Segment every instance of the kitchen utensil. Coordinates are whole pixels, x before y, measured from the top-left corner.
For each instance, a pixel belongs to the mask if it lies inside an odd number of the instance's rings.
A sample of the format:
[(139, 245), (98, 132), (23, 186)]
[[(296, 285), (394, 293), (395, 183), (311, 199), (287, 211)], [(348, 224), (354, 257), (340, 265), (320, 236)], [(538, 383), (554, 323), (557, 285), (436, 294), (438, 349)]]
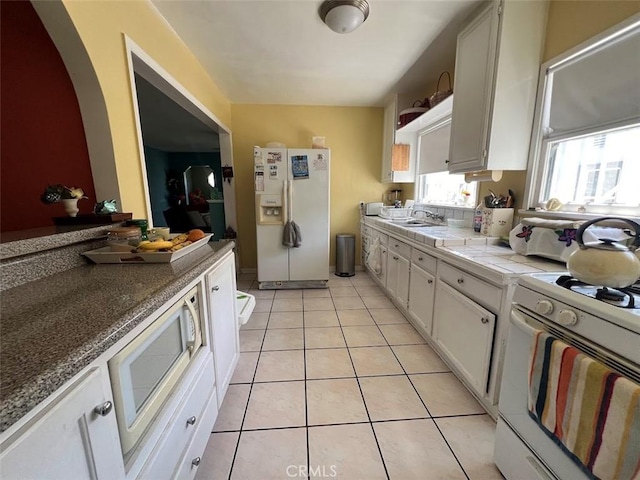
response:
[(634, 246), (640, 242), (640, 225), (628, 219), (613, 217), (601, 217), (586, 222), (576, 231), (576, 238), (579, 248), (568, 257), (567, 267), (570, 273), (578, 280), (590, 284), (613, 288), (622, 288), (632, 285), (640, 278), (640, 258), (634, 253), (633, 249), (607, 238), (599, 238), (597, 242), (583, 243), (583, 234), (588, 227), (605, 220), (617, 220), (627, 223), (634, 231)]

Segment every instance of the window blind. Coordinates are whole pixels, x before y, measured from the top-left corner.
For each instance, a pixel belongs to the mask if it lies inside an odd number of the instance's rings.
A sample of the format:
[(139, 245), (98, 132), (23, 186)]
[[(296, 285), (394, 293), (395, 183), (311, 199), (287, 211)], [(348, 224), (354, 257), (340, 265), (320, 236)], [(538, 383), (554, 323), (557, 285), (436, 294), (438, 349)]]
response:
[(548, 69), (548, 88), (550, 99), (545, 136), (551, 138), (585, 130), (592, 130), (614, 124), (630, 124), (640, 121), (640, 21), (614, 44), (601, 48), (596, 47)]

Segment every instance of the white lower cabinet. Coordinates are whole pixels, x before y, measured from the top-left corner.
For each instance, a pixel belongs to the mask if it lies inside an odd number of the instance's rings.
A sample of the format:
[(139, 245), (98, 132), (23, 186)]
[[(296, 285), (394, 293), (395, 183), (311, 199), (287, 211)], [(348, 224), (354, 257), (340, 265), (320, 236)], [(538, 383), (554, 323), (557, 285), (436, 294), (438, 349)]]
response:
[[(209, 435), (217, 417), (218, 407), (215, 387), (212, 354), (207, 352), (198, 364), (198, 371), (188, 385), (184, 385), (180, 393), (182, 397), (171, 416), (167, 421), (159, 441), (149, 457), (146, 465), (141, 473), (137, 478), (152, 480), (166, 478), (184, 478), (170, 476), (170, 472), (181, 470), (183, 465), (183, 457), (193, 449), (188, 448), (203, 431)], [(205, 445), (201, 445), (200, 454), (204, 451)]]
[(211, 435), (211, 431), (217, 417), (218, 408), (215, 392), (214, 392), (204, 409), (202, 416), (202, 424), (195, 432), (191, 442), (185, 451), (179, 462), (173, 477), (178, 480), (185, 480), (194, 478), (197, 472), (198, 467), (201, 463), (202, 455), (206, 448), (207, 443)]
[(444, 282), (439, 280), (436, 287), (433, 321), (433, 340), (455, 366), (459, 374), (463, 376), (475, 390), (479, 396), (485, 396), (487, 392), (496, 316)]
[(24, 427), (25, 434), (16, 433), (17, 439), (10, 438), (3, 442), (0, 457), (0, 477), (7, 479), (31, 478), (36, 479), (111, 479), (124, 478), (124, 467), (121, 453), (116, 420), (112, 405), (111, 393), (108, 387), (107, 368), (96, 367), (90, 369), (75, 382), (66, 388)]
[(209, 312), (209, 326), (211, 333), (211, 346), (214, 357), (218, 404), (221, 405), (239, 358), (239, 328), (236, 313), (236, 286), (234, 256), (230, 253), (219, 264), (206, 274), (206, 283)]
[(411, 317), (418, 322), (418, 326), (422, 329), (422, 333), (431, 336), (432, 328), (435, 287), (435, 277), (412, 262), (410, 274), (408, 311)]
[(388, 243), (387, 262), (386, 285), (389, 294), (396, 303), (406, 310), (409, 298), (409, 280), (410, 268), (411, 246), (395, 238), (388, 236)]
[[(0, 479), (101, 479), (110, 480), (139, 478), (150, 479), (189, 479), (194, 476), (217, 416), (219, 407), (239, 358), (238, 322), (236, 315), (236, 288), (234, 254), (229, 252), (196, 282), (206, 288), (208, 306), (204, 321), (208, 327), (203, 330), (203, 345), (196, 354), (192, 363), (176, 385), (126, 464), (123, 458), (107, 365), (107, 354), (97, 360), (67, 386), (52, 395), (26, 417), (23, 424), (12, 433), (4, 432), (0, 439)], [(117, 352), (135, 337), (130, 334), (112, 348)]]
[(406, 310), (409, 294), (409, 283), (410, 263), (408, 258), (389, 248), (387, 255), (386, 288), (393, 299)]

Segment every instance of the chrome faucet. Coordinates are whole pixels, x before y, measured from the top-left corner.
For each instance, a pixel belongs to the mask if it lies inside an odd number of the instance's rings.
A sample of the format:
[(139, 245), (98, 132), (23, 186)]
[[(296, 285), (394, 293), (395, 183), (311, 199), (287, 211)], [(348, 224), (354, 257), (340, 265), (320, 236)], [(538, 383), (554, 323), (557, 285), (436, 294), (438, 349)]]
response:
[(430, 218), (434, 220), (440, 221), (444, 221), (444, 215), (434, 213), (427, 209), (413, 207), (412, 215), (416, 212), (421, 212), (424, 214), (423, 218)]

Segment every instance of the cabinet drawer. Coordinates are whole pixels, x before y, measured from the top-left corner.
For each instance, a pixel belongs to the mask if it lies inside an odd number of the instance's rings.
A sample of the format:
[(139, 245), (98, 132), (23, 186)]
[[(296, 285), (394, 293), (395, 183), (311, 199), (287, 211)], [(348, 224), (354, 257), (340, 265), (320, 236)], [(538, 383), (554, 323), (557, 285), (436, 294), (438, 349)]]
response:
[[(210, 431), (215, 421), (215, 415), (212, 423), (210, 419), (211, 413), (205, 410), (205, 406), (213, 395), (215, 399), (214, 367), (212, 356), (208, 355), (200, 372), (188, 388), (186, 397), (178, 407), (161, 436), (157, 446), (152, 453), (140, 478), (151, 479), (163, 478), (167, 476), (167, 472), (171, 472), (175, 470), (183, 451), (190, 443), (195, 432), (202, 427)], [(217, 415), (217, 405), (212, 407)], [(204, 424), (208, 418), (210, 424)]]
[(367, 226), (363, 226), (361, 230), (361, 234), (364, 236), (365, 235), (370, 235), (372, 234), (372, 230), (371, 227)]
[(499, 311), (502, 294), (502, 290), (481, 280), (450, 265), (443, 262), (438, 266), (438, 277), (454, 287), (465, 295), (474, 299), (479, 303)]
[(436, 258), (424, 252), (414, 248), (412, 251), (411, 258), (411, 262), (419, 266), (423, 269), (431, 273), (435, 274), (436, 270), (437, 260)]
[(389, 237), (388, 246), (389, 250), (393, 252), (397, 253), (406, 258), (410, 258), (411, 254), (411, 246), (403, 242), (392, 237)]
[[(215, 391), (205, 407), (203, 414), (203, 421), (194, 434), (191, 444), (187, 447), (176, 468), (173, 479), (180, 480), (191, 479), (195, 477), (199, 466), (204, 462), (203, 457), (208, 441), (211, 436), (211, 431), (217, 415), (217, 401)], [(211, 460), (208, 464), (211, 465)]]

